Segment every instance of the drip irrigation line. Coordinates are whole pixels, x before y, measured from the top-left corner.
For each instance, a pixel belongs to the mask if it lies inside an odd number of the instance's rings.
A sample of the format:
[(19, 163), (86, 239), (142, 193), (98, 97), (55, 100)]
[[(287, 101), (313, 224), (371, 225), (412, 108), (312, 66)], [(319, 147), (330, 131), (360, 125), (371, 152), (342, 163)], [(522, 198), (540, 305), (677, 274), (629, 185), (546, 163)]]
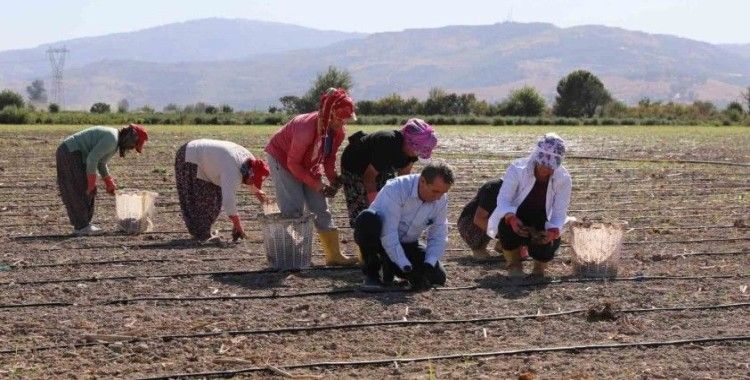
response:
[(640, 162), (667, 163), (692, 164), (721, 165), (722, 166), (733, 166), (750, 167), (750, 163), (729, 162), (723, 161), (699, 160), (673, 159), (665, 159), (633, 158), (621, 158), (605, 156), (574, 155), (569, 155), (565, 158), (572, 159), (592, 160), (611, 161)]
[[(14, 270), (18, 270), (42, 268), (69, 267), (78, 266), (95, 266), (108, 265), (131, 264), (168, 263), (213, 262), (231, 260), (241, 260), (235, 255), (231, 256), (223, 257), (189, 258), (190, 257), (179, 258), (130, 259), (97, 260), (89, 261), (81, 261), (59, 262), (31, 264), (8, 265), (8, 267)], [(671, 255), (659, 255), (659, 259), (667, 259), (694, 256), (708, 256), (737, 255), (750, 254), (750, 250), (740, 250), (738, 251), (724, 251), (704, 252), (682, 253)], [(317, 266), (312, 269), (341, 270), (345, 270), (350, 269), (345, 267), (333, 267)], [(451, 248), (445, 250), (448, 252), (467, 252), (467, 250), (462, 248), (455, 249)], [(556, 257), (562, 259), (569, 255), (556, 255)], [(637, 259), (634, 257), (623, 257), (620, 259)], [(252, 257), (252, 259), (262, 259), (262, 257)]]
[[(230, 248), (234, 246), (220, 247), (216, 245), (206, 244), (189, 240), (177, 242), (172, 241), (142, 244), (124, 244), (110, 245), (104, 244), (94, 245), (90, 245), (83, 247), (76, 247), (77, 250), (92, 249), (113, 249), (117, 248), (131, 250), (139, 250), (181, 248)], [(676, 240), (653, 240), (625, 241), (622, 245), (640, 245), (663, 244), (688, 244), (714, 242), (726, 242), (745, 241), (750, 240), (750, 237), (725, 237), (721, 238), (690, 239)], [(72, 238), (72, 235), (35, 235), (31, 236), (23, 236), (13, 237), (12, 239), (18, 241), (23, 241), (45, 239), (53, 239)], [(243, 244), (263, 244), (263, 239), (248, 239), (243, 241)], [(59, 247), (52, 249), (47, 249), (46, 251), (69, 249), (70, 248)], [(105, 234), (97, 237), (116, 236), (120, 236), (120, 234), (110, 235)], [(568, 244), (561, 244), (562, 249), (571, 246)], [(445, 251), (459, 251), (463, 249), (449, 249)], [(346, 230), (351, 228), (343, 227), (340, 230)], [(167, 233), (154, 232), (155, 235)], [(256, 230), (248, 230), (253, 233)]]
[[(663, 281), (686, 281), (743, 278), (749, 278), (750, 274), (741, 274), (737, 275), (676, 276), (642, 276), (606, 278), (579, 278), (575, 277), (535, 280), (513, 283), (509, 281), (496, 285), (474, 285), (455, 287), (439, 287), (431, 289), (438, 292), (488, 289), (489, 290), (502, 289), (510, 286), (521, 287), (532, 287), (542, 285), (555, 285), (571, 283), (628, 282)], [(180, 297), (135, 297), (104, 301), (104, 304), (126, 304), (136, 302), (186, 302), (219, 301), (253, 299), (303, 298), (314, 296), (326, 296), (353, 293), (410, 293), (411, 291), (404, 289), (387, 289), (364, 292), (357, 287), (340, 288), (340, 289), (295, 293), (279, 293), (250, 295), (228, 296)]]
[[(347, 287), (343, 288), (291, 293), (278, 293), (274, 290), (269, 294), (255, 294), (224, 296), (177, 297), (153, 296), (134, 297), (99, 301), (93, 304), (104, 306), (110, 305), (129, 304), (139, 302), (204, 302), (294, 298), (303, 298), (319, 296), (331, 296), (358, 293), (367, 294), (410, 293), (410, 290), (388, 288), (377, 291), (362, 292), (358, 287)], [(749, 278), (750, 274), (739, 274), (737, 275), (686, 276), (644, 276), (605, 278), (579, 278), (575, 277), (526, 281), (515, 283), (505, 283), (494, 285), (475, 285), (456, 287), (439, 287), (431, 289), (438, 292), (474, 290), (485, 289), (491, 290), (506, 288), (510, 286), (521, 287), (530, 287), (542, 285), (555, 285), (571, 283), (622, 282), (669, 281), (686, 281), (724, 279)], [(84, 279), (34, 282), (34, 285), (65, 282), (93, 282), (107, 280), (131, 279), (135, 275), (102, 279)], [(30, 304), (26, 306), (14, 306), (18, 308), (25, 307), (50, 307), (81, 306), (67, 302), (61, 301), (47, 304)], [(258, 273), (267, 273), (268, 271), (256, 271), (254, 272), (217, 272), (211, 275), (238, 275)], [(158, 278), (200, 276), (208, 274), (180, 274), (182, 275), (152, 277), (146, 276), (136, 278)], [(337, 267), (326, 267), (320, 269), (345, 270)], [(0, 309), (6, 306), (13, 309), (14, 305), (0, 305)]]
[(273, 366), (269, 365), (262, 367), (251, 367), (233, 370), (187, 373), (179, 373), (138, 378), (138, 380), (165, 380), (177, 378), (214, 378), (218, 377), (225, 378), (247, 373), (266, 372), (277, 375), (279, 370), (309, 369), (323, 367), (355, 367), (379, 365), (391, 365), (395, 363), (408, 363), (430, 361), (490, 357), (559, 352), (573, 352), (597, 350), (636, 348), (652, 348), (668, 346), (677, 346), (691, 344), (700, 344), (734, 342), (742, 342), (750, 340), (750, 336), (744, 335), (742, 336), (719, 336), (715, 337), (683, 339), (664, 341), (650, 341), (626, 343), (614, 343), (579, 345), (563, 346), (537, 347), (509, 350), (482, 352), (471, 352), (447, 354), (404, 358), (405, 357), (394, 357), (382, 359), (343, 361), (325, 361), (301, 364), (294, 364)]
[(48, 303), (38, 303), (16, 304), (0, 304), (0, 309), (18, 309), (22, 308), (43, 307), (64, 307), (75, 306), (75, 304), (66, 302), (52, 302)]
[[(512, 320), (543, 319), (586, 313), (588, 309), (580, 308), (557, 312), (511, 315), (504, 315), (488, 317), (454, 319), (432, 320), (426, 319), (381, 321), (308, 326), (290, 326), (275, 328), (268, 328), (245, 330), (232, 330), (213, 332), (182, 334), (169, 334), (153, 336), (137, 336), (121, 339), (119, 343), (134, 343), (148, 341), (160, 341), (167, 342), (180, 339), (196, 339), (226, 336), (240, 336), (282, 334), (295, 334), (305, 332), (315, 332), (335, 330), (354, 330), (375, 327), (397, 327), (427, 325), (475, 324)], [(749, 303), (739, 303), (691, 306), (676, 306), (626, 309), (614, 310), (615, 313), (635, 314), (657, 312), (719, 310), (749, 307)], [(7, 354), (19, 352), (34, 352), (58, 349), (91, 347), (92, 346), (108, 346), (113, 342), (89, 342), (83, 343), (52, 345), (21, 349), (12, 349), (0, 350), (0, 354)]]

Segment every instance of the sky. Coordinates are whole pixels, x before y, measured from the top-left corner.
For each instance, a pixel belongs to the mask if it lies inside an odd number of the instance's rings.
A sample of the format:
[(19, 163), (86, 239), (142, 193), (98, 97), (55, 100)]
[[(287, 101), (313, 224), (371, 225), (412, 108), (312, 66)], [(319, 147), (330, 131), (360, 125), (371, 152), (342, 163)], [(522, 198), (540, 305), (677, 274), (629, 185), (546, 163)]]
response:
[(620, 27), (652, 33), (670, 34), (713, 43), (750, 43), (750, 0), (468, 0), (372, 0), (368, 1), (298, 0), (125, 0), (26, 0), (6, 2), (0, 8), (0, 50), (20, 49), (68, 39), (137, 30), (170, 23), (210, 17), (241, 18), (288, 23), (320, 29), (371, 33), (453, 25), (482, 25), (511, 20), (517, 22), (547, 22), (563, 27), (594, 24)]

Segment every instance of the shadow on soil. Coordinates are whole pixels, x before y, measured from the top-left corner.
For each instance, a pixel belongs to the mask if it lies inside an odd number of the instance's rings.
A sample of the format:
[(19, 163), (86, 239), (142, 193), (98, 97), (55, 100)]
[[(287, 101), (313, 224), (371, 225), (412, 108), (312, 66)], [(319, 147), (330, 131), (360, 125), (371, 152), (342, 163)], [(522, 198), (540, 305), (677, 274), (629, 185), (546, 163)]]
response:
[(526, 297), (532, 292), (544, 289), (549, 285), (550, 281), (549, 277), (541, 278), (532, 277), (516, 278), (511, 278), (505, 275), (497, 273), (477, 280), (477, 285), (482, 288), (492, 290), (507, 299), (517, 299)]

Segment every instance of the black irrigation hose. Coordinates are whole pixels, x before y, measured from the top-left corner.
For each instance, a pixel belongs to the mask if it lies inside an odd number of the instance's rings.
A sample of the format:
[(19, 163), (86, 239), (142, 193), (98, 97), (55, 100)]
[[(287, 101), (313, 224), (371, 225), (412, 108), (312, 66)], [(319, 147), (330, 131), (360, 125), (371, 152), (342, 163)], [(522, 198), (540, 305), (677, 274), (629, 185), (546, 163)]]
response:
[[(180, 339), (209, 338), (227, 335), (232, 336), (264, 335), (269, 334), (293, 334), (303, 332), (314, 332), (332, 330), (357, 329), (373, 327), (454, 324), (484, 323), (508, 320), (542, 319), (584, 313), (588, 311), (587, 309), (574, 309), (560, 312), (513, 315), (506, 315), (490, 317), (461, 319), (435, 320), (403, 320), (368, 322), (310, 326), (294, 326), (248, 330), (233, 330), (216, 332), (185, 334), (171, 334), (155, 336), (137, 337), (121, 340), (122, 343), (132, 343), (159, 340), (167, 342), (173, 340)], [(676, 306), (653, 308), (640, 308), (615, 310), (615, 312), (633, 314), (655, 312), (684, 311), (717, 310), (749, 307), (750, 303), (734, 303), (730, 304), (703, 305), (699, 306)], [(109, 346), (111, 342), (90, 342), (70, 344), (53, 345), (22, 349), (12, 349), (0, 350), (0, 354), (5, 354), (21, 352), (34, 352), (70, 348), (79, 348), (95, 346)]]
[(602, 156), (574, 155), (565, 156), (568, 159), (581, 159), (590, 160), (613, 161), (640, 162), (669, 163), (692, 164), (722, 165), (723, 166), (733, 166), (750, 167), (750, 163), (744, 163), (720, 161), (698, 160), (672, 159), (658, 159), (636, 158), (622, 158)]
[[(677, 276), (644, 276), (605, 278), (580, 278), (574, 277), (525, 281), (517, 283), (511, 283), (507, 281), (497, 285), (474, 285), (455, 287), (438, 287), (432, 289), (437, 292), (488, 289), (490, 290), (506, 288), (510, 286), (523, 287), (530, 287), (544, 285), (555, 285), (571, 283), (616, 282), (672, 281), (686, 281), (743, 278), (749, 278), (750, 274), (740, 274), (738, 275)], [(119, 304), (127, 304), (135, 302), (185, 302), (218, 301), (254, 299), (304, 298), (314, 296), (328, 296), (361, 292), (364, 294), (369, 293), (407, 293), (411, 291), (403, 289), (385, 289), (377, 291), (363, 292), (357, 287), (338, 288), (340, 289), (293, 293), (280, 293), (231, 296), (178, 297), (137, 297), (112, 300), (102, 302), (106, 305)]]
[(16, 309), (20, 308), (39, 307), (64, 307), (73, 306), (76, 304), (65, 302), (53, 302), (49, 303), (40, 303), (18, 304), (0, 304), (0, 309)]
[(558, 352), (577, 352), (587, 350), (620, 349), (636, 347), (656, 347), (728, 342), (741, 342), (750, 340), (750, 336), (720, 336), (716, 337), (683, 339), (665, 341), (653, 341), (626, 343), (617, 343), (527, 348), (522, 349), (482, 352), (471, 352), (405, 358), (401, 357), (395, 357), (382, 359), (344, 361), (329, 361), (299, 364), (243, 368), (243, 369), (206, 372), (169, 374), (138, 378), (140, 380), (165, 380), (179, 378), (226, 378), (245, 373), (266, 372), (277, 375), (279, 370), (306, 369), (324, 367), (346, 367), (384, 365), (390, 365), (396, 363), (407, 363), (429, 361), (489, 357), (528, 354)]
[[(90, 266), (128, 264), (167, 263), (196, 262), (211, 262), (242, 259), (235, 256), (226, 257), (186, 258), (165, 258), (143, 259), (126, 259), (106, 260), (84, 261), (59, 262), (34, 264), (9, 265), (10, 269), (17, 270), (43, 268), (68, 267), (75, 266)], [(741, 250), (739, 251), (697, 252), (689, 253), (683, 253), (671, 255), (659, 255), (658, 259), (667, 259), (694, 256), (708, 256), (739, 255), (750, 254), (750, 250)], [(350, 269), (345, 267), (330, 267), (320, 266), (313, 269), (343, 270)], [(446, 251), (459, 251), (464, 252), (466, 249), (446, 249)], [(636, 259), (633, 257), (625, 257), (621, 259)], [(556, 258), (564, 258), (564, 255), (557, 255)]]

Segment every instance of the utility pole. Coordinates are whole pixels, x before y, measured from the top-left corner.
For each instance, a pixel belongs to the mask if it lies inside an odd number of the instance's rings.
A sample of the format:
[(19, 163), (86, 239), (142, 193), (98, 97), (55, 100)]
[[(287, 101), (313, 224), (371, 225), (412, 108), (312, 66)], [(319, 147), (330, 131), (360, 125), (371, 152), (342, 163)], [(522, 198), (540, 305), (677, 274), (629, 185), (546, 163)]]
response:
[(65, 102), (63, 79), (63, 73), (66, 55), (70, 51), (65, 47), (60, 48), (50, 48), (46, 51), (52, 68), (52, 84), (51, 93), (53, 102), (58, 104), (62, 110), (64, 108)]

